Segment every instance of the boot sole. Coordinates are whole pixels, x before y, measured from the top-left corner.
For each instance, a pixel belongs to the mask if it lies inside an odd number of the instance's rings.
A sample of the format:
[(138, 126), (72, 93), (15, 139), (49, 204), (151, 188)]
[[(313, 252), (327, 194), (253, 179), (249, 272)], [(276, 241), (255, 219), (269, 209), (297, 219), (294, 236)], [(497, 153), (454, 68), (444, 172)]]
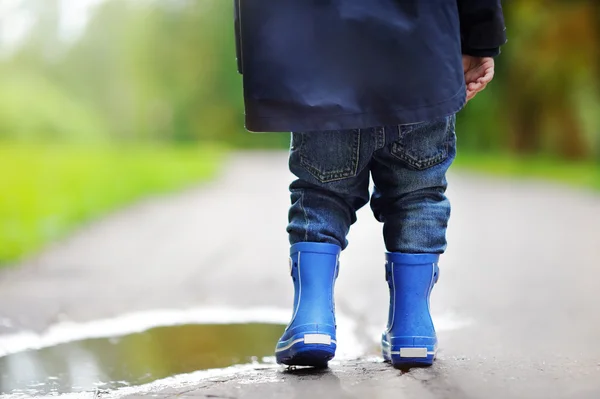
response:
[(286, 348), (276, 350), (276, 359), (278, 364), (282, 364), (290, 366), (306, 366), (318, 368), (327, 368), (328, 362), (334, 358), (336, 349), (336, 341), (328, 335), (320, 334), (303, 334), (300, 338), (295, 339)]
[(382, 341), (382, 353), (385, 361), (392, 364), (395, 368), (404, 369), (421, 367), (428, 367), (432, 366), (436, 358), (437, 352), (434, 347), (419, 346), (421, 347), (394, 346), (392, 347), (387, 341)]
[(328, 368), (328, 362), (333, 359), (335, 354), (332, 351), (321, 348), (309, 346), (298, 350), (296, 352), (293, 356), (286, 358), (279, 359), (277, 363), (289, 366), (305, 366), (317, 368)]

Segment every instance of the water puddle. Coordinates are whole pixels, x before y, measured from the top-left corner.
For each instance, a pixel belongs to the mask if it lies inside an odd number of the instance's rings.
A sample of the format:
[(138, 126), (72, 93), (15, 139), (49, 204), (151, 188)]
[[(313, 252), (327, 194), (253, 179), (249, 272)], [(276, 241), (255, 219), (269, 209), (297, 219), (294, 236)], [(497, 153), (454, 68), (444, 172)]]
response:
[(39, 349), (14, 353), (0, 358), (0, 394), (50, 395), (54, 394), (116, 389), (121, 387), (145, 384), (171, 376), (212, 368), (220, 368), (247, 363), (273, 355), (273, 349), (285, 326), (277, 324), (252, 323), (248, 324), (186, 325), (153, 328), (147, 331), (113, 338), (102, 338), (82, 340)]

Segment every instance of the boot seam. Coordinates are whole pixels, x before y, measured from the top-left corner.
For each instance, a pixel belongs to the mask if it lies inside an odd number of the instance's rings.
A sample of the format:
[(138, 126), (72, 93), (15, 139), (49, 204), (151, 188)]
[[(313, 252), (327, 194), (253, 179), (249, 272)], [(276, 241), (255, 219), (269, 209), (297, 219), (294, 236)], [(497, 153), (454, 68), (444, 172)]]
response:
[(431, 322), (432, 326), (433, 325), (433, 319), (431, 315), (430, 302), (431, 294), (433, 289), (435, 277), (435, 272), (436, 264), (432, 262), (432, 275), (428, 291), (427, 301), (429, 318)]
[(294, 323), (297, 316), (298, 310), (299, 310), (302, 296), (302, 292), (301, 271), (301, 252), (298, 252), (297, 256), (297, 264), (298, 286), (298, 301), (291, 320), (286, 330), (290, 330), (289, 329), (293, 324)]
[(335, 287), (336, 277), (339, 265), (339, 255), (336, 255), (336, 264), (333, 270), (331, 281), (331, 294), (330, 303), (333, 319), (334, 328), (337, 328), (337, 324), (335, 312), (336, 311), (335, 306)]
[(388, 327), (387, 334), (389, 334), (393, 329), (394, 324), (395, 320), (395, 316), (396, 300), (395, 296), (396, 294), (395, 277), (394, 272), (394, 263), (392, 260), (391, 264), (391, 268), (392, 290), (391, 297), (392, 307), (392, 316), (390, 324)]

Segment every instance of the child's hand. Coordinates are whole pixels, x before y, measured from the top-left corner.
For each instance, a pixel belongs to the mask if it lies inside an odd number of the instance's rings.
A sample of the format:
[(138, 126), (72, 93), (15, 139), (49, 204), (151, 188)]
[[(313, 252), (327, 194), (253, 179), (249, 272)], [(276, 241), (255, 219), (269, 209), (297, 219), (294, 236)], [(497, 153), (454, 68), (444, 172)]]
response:
[(495, 71), (495, 65), (494, 58), (488, 57), (478, 57), (466, 55), (463, 55), (463, 64), (465, 80), (467, 87), (467, 102), (476, 96), (475, 95), (484, 90), (488, 83), (492, 81)]

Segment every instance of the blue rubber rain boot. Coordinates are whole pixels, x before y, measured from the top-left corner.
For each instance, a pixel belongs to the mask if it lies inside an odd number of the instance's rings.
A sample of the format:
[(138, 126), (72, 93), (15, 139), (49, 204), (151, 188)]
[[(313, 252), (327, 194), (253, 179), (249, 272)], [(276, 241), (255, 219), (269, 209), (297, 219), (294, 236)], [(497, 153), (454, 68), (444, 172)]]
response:
[(391, 362), (394, 367), (401, 368), (422, 367), (431, 366), (436, 356), (437, 348), (437, 337), (430, 313), (429, 302), (431, 292), (440, 275), (438, 265), (439, 255), (429, 254), (414, 254), (386, 253), (386, 277), (390, 290), (390, 308), (387, 328), (382, 337), (382, 351), (385, 360)]
[(336, 338), (336, 327), (334, 301), (334, 284), (339, 271), (338, 262), (341, 249), (338, 245), (318, 243), (299, 243), (292, 246), (290, 252), (290, 265), (295, 291), (293, 317), (276, 347), (276, 357), (277, 363), (293, 366), (311, 366), (321, 368), (327, 367), (327, 362), (334, 357), (337, 345)]

